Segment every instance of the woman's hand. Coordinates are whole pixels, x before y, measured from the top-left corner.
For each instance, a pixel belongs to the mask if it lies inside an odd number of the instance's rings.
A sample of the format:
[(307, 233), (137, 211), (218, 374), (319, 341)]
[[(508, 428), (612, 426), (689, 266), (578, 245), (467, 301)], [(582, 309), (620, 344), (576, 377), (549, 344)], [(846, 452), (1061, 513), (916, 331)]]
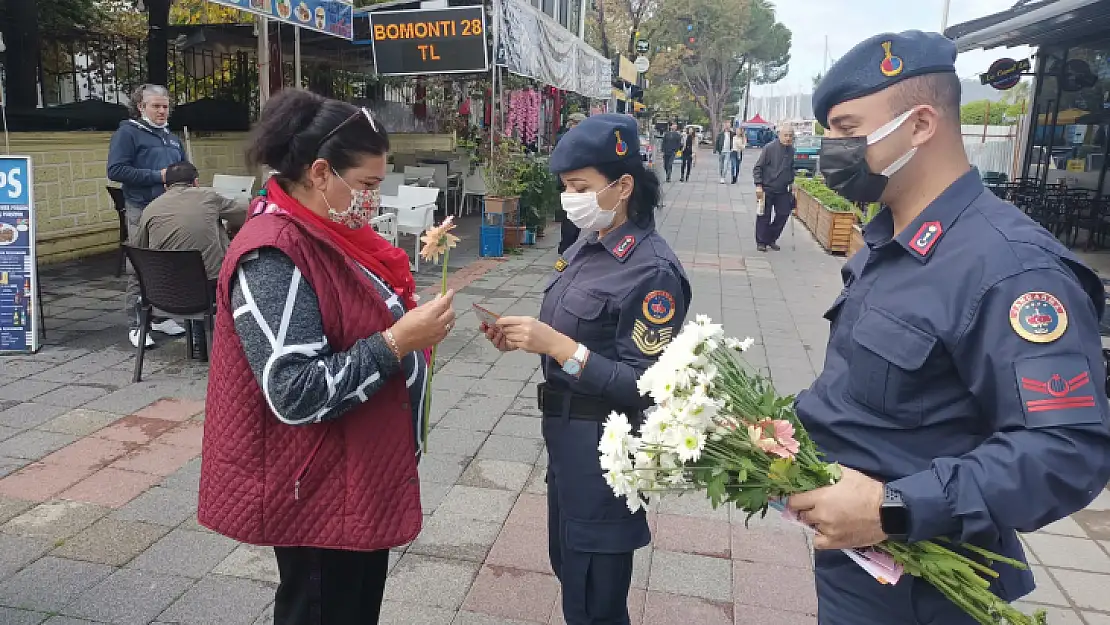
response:
[(502, 330), (497, 325), (491, 326), (483, 322), (480, 327), (481, 331), (485, 334), (486, 338), (501, 352), (508, 352), (515, 351), (516, 348), (509, 344)]
[(455, 325), (455, 313), (453, 309), (454, 290), (449, 290), (446, 294), (406, 312), (394, 325), (391, 329), (397, 347), (402, 355), (429, 348), (443, 340)]
[(521, 349), (529, 353), (545, 355), (549, 356), (561, 363), (572, 357), (577, 349), (577, 343), (572, 339), (558, 332), (546, 324), (531, 317), (502, 317), (497, 321), (497, 326), (501, 331), (510, 346), (515, 349)]

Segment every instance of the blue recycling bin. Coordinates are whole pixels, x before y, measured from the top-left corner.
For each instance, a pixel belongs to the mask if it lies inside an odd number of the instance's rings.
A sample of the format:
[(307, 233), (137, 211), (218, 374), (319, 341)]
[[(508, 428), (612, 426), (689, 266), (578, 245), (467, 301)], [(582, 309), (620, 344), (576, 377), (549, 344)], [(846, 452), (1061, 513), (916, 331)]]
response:
[(502, 257), (504, 253), (504, 215), (500, 210), (493, 212), (487, 210), (487, 204), (483, 198), (483, 205), (482, 222), (480, 228), (480, 257)]

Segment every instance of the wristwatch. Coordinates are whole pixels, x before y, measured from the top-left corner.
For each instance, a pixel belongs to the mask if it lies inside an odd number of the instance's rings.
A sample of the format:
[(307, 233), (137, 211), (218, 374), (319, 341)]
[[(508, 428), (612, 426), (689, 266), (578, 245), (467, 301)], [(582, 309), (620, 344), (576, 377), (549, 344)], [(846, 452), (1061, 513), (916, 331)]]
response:
[(884, 484), (884, 499), (880, 506), (880, 522), (883, 532), (892, 540), (898, 542), (904, 542), (908, 536), (910, 523), (909, 514), (901, 495), (889, 486)]
[(584, 367), (589, 354), (588, 350), (583, 344), (578, 344), (577, 348), (573, 355), (563, 363), (562, 370), (568, 375), (576, 377), (580, 375)]

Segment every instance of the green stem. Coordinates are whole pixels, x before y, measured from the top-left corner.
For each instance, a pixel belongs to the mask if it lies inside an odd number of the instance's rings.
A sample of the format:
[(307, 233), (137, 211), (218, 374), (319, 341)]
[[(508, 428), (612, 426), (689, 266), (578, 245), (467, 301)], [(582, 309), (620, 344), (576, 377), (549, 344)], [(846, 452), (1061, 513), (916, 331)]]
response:
[[(432, 380), (434, 373), (438, 344), (432, 347), (431, 358), (429, 362), (428, 374), (425, 395), (424, 415), (422, 426), (422, 449), (425, 454), (428, 452), (428, 443), (430, 431), (430, 417), (432, 394)], [(441, 296), (445, 295), (447, 291), (448, 263), (450, 253), (448, 248), (444, 253), (442, 269), (441, 288)]]

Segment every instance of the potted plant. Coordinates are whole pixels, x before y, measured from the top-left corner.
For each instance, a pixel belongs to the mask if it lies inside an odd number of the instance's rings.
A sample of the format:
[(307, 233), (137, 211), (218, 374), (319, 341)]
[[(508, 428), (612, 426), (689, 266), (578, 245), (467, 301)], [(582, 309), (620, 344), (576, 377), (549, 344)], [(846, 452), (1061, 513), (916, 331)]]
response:
[(866, 245), (863, 235), (862, 228), (870, 222), (881, 209), (881, 205), (877, 203), (865, 204), (867, 203), (857, 203), (855, 206), (855, 211), (860, 223), (854, 224), (848, 251), (848, 255), (852, 256)]
[(521, 180), (523, 187), (520, 199), (520, 209), (521, 223), (533, 237), (542, 237), (544, 228), (559, 206), (559, 193), (555, 178), (550, 172), (545, 161), (530, 155), (522, 171)]
[(809, 213), (810, 220), (803, 219), (820, 244), (828, 251), (834, 253), (845, 253), (849, 251), (853, 229), (857, 219), (854, 205), (827, 187), (820, 178), (798, 178), (796, 182), (799, 204), (812, 201), (813, 206)]
[(506, 248), (509, 242), (508, 227), (518, 225), (518, 202), (524, 187), (522, 177), (525, 161), (519, 142), (504, 136), (494, 139), (494, 146), (489, 156), (481, 166), (487, 188), (486, 205), (487, 212), (499, 212), (503, 214), (506, 231)]

